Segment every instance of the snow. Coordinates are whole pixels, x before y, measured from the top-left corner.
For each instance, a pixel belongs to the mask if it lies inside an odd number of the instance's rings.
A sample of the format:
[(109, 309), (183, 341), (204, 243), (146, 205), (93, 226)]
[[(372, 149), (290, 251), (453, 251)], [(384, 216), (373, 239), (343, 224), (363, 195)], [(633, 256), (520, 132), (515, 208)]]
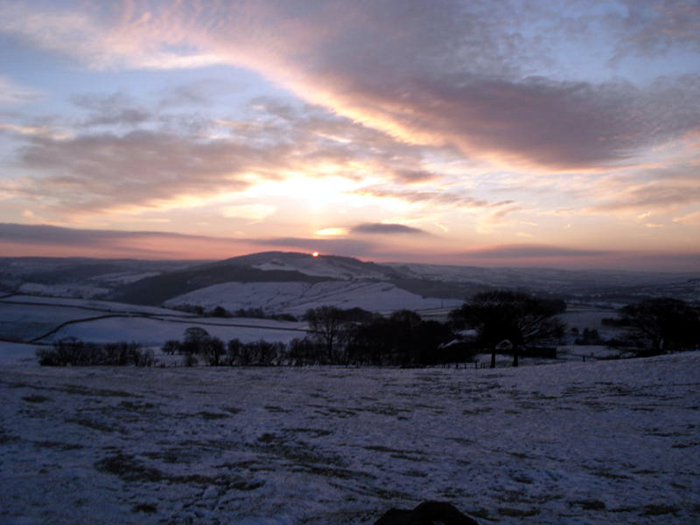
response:
[(27, 342), (40, 338), (45, 343), (67, 337), (75, 337), (82, 340), (99, 343), (119, 341), (138, 342), (146, 346), (159, 346), (169, 339), (182, 339), (186, 327), (199, 326), (225, 341), (236, 338), (244, 342), (256, 341), (262, 338), (270, 342), (288, 342), (297, 337), (305, 337), (307, 324), (299, 322), (285, 322), (266, 319), (234, 318), (230, 319), (199, 317), (168, 309), (89, 300), (54, 298), (42, 298), (27, 296), (13, 296), (0, 301), (0, 338), (20, 342)]
[(3, 341), (0, 341), (0, 366), (4, 366), (13, 364), (30, 363), (35, 362), (36, 346), (20, 343), (15, 343)]
[(371, 268), (366, 264), (354, 259), (322, 256), (318, 257), (311, 257), (301, 254), (286, 254), (280, 257), (276, 257), (266, 262), (252, 265), (252, 267), (266, 271), (276, 270), (295, 271), (311, 276), (326, 277), (334, 279), (352, 280), (361, 279), (377, 279), (382, 280), (386, 279), (385, 270), (379, 266)]
[(390, 507), (410, 508), (427, 499), (448, 501), (483, 524), (640, 524), (695, 523), (700, 515), (700, 377), (700, 352), (650, 358), (496, 369), (254, 368), (43, 368), (29, 362), (0, 367), (0, 520), (4, 523), (117, 523), (372, 524)]
[(91, 298), (107, 294), (111, 289), (98, 286), (74, 283), (54, 284), (51, 285), (38, 283), (22, 283), (18, 291), (24, 294), (32, 294), (52, 296), (59, 296), (85, 298)]
[(263, 339), (269, 342), (280, 342), (287, 343), (296, 338), (303, 338), (306, 334), (306, 324), (268, 320), (239, 318), (231, 319), (209, 318), (155, 318), (133, 317), (112, 317), (67, 325), (51, 336), (50, 341), (68, 337), (74, 337), (84, 341), (103, 343), (118, 341), (138, 342), (145, 346), (160, 346), (170, 339), (182, 340), (184, 332), (187, 328), (197, 326), (203, 328), (211, 335), (226, 341), (237, 338), (245, 343)]
[(451, 299), (425, 298), (401, 289), (389, 283), (355, 280), (357, 281), (327, 281), (314, 284), (298, 282), (286, 282), (226, 283), (214, 285), (191, 292), (166, 301), (163, 306), (172, 307), (187, 305), (197, 305), (209, 309), (220, 306), (230, 311), (249, 308), (262, 308), (269, 313), (285, 312), (300, 315), (310, 308), (326, 305), (347, 309), (357, 307), (376, 312), (388, 312), (403, 309), (422, 310), (461, 305), (463, 301)]
[(182, 312), (172, 310), (164, 308), (140, 305), (136, 305), (107, 301), (83, 299), (77, 298), (49, 297), (17, 294), (0, 298), (0, 304), (5, 303), (13, 304), (20, 303), (24, 303), (35, 305), (59, 306), (61, 307), (68, 306), (105, 312), (123, 312), (140, 313), (160, 315), (182, 315)]

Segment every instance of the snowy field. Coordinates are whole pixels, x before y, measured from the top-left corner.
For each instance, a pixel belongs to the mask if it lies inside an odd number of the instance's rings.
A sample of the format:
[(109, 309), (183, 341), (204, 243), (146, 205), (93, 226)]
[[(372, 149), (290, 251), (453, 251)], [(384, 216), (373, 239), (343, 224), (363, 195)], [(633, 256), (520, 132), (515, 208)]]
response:
[(137, 342), (145, 346), (161, 346), (168, 340), (183, 340), (185, 329), (196, 326), (205, 329), (211, 336), (220, 338), (224, 343), (234, 338), (246, 343), (261, 340), (288, 343), (295, 338), (304, 338), (307, 334), (306, 323), (294, 322), (286, 322), (264, 319), (235, 318), (231, 319), (211, 318), (152, 318), (130, 317), (115, 317), (64, 326), (45, 341), (53, 341), (68, 337), (74, 337), (83, 341), (98, 343), (108, 343), (118, 341)]
[(81, 523), (371, 524), (390, 507), (411, 507), (426, 499), (446, 500), (484, 524), (691, 524), (700, 522), (700, 352), (645, 359), (561, 364), (490, 370), (456, 369), (222, 368), (41, 368), (32, 361), (17, 360), (20, 346), (0, 344), (0, 355), (8, 356), (0, 369), (0, 524)]
[(182, 339), (185, 329), (196, 326), (225, 341), (237, 338), (246, 343), (263, 339), (269, 342), (289, 342), (295, 338), (303, 338), (306, 334), (306, 322), (286, 322), (267, 319), (225, 318), (212, 318), (189, 315), (177, 311), (160, 308), (90, 300), (34, 297), (30, 296), (14, 296), (5, 299), (0, 299), (0, 339), (19, 342), (28, 342), (40, 338), (41, 343), (49, 343), (62, 338), (74, 337), (84, 341), (103, 343), (119, 341), (138, 342), (145, 346), (161, 346), (169, 339)]
[(120, 312), (141, 313), (157, 315), (182, 315), (182, 312), (152, 306), (140, 305), (136, 305), (107, 301), (76, 298), (56, 297), (16, 294), (0, 298), (0, 305), (5, 304), (28, 304), (32, 306), (68, 306), (93, 310), (101, 312)]

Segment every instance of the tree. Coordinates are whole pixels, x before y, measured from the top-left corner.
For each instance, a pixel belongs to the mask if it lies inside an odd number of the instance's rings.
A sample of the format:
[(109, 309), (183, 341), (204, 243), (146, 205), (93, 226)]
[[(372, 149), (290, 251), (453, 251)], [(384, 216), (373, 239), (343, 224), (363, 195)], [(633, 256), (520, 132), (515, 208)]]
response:
[(201, 351), (210, 366), (219, 366), (223, 364), (222, 359), (226, 353), (226, 347), (223, 341), (216, 337), (210, 337), (205, 341)]
[(197, 355), (204, 354), (207, 347), (211, 341), (211, 336), (207, 331), (199, 327), (190, 327), (185, 330), (184, 339), (180, 347), (180, 352), (184, 355), (183, 362), (186, 366), (195, 366), (198, 362)]
[(491, 349), (491, 367), (495, 368), (496, 346), (507, 340), (512, 345), (513, 359), (513, 366), (518, 366), (520, 352), (529, 345), (558, 339), (564, 332), (564, 323), (554, 315), (564, 311), (566, 307), (563, 301), (539, 298), (523, 292), (504, 290), (496, 290), (477, 294), (470, 301), (451, 313), (450, 318), (456, 325), (460, 324), (477, 329), (479, 343)]
[(307, 310), (306, 317), (309, 326), (308, 331), (312, 337), (322, 342), (326, 349), (327, 357), (329, 362), (333, 362), (333, 354), (336, 346), (343, 336), (346, 328), (346, 322), (342, 310), (332, 306), (323, 306)]
[(656, 298), (645, 300), (633, 305), (627, 305), (621, 309), (620, 325), (628, 327), (628, 341), (638, 347), (644, 354), (655, 355), (671, 351), (694, 349), (700, 344), (700, 319), (697, 312), (686, 301), (670, 298)]
[(181, 345), (180, 341), (176, 340), (167, 340), (162, 348), (162, 352), (168, 355), (173, 355), (181, 351)]

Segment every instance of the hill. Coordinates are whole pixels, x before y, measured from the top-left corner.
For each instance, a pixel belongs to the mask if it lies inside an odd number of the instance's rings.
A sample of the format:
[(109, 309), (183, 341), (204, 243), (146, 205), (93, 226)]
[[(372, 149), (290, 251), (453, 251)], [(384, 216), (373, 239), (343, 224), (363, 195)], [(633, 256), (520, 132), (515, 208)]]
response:
[(227, 304), (227, 309), (262, 308), (274, 312), (298, 312), (309, 305), (330, 304), (384, 311), (406, 308), (421, 309), (452, 305), (478, 292), (495, 288), (526, 289), (535, 293), (556, 295), (569, 301), (610, 307), (633, 302), (645, 297), (671, 296), (688, 301), (700, 301), (700, 272), (683, 274), (615, 271), (580, 271), (528, 268), (491, 268), (401, 263), (381, 264), (345, 257), (289, 252), (263, 252), (217, 261), (153, 261), (29, 258), (0, 259), (0, 292), (66, 297), (92, 298), (144, 305), (197, 306), (210, 307)]

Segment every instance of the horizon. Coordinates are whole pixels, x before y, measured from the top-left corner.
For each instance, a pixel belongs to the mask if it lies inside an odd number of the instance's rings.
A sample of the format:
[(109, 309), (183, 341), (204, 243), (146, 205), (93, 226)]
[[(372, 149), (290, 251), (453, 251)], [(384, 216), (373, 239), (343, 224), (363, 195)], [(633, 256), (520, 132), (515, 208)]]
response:
[(296, 255), (305, 256), (311, 259), (338, 258), (353, 259), (363, 263), (383, 265), (412, 265), (441, 266), (459, 268), (473, 268), (481, 270), (493, 270), (497, 269), (518, 271), (523, 270), (577, 272), (601, 273), (660, 274), (695, 275), (700, 275), (700, 269), (695, 268), (688, 270), (672, 270), (622, 269), (613, 267), (573, 268), (560, 268), (549, 266), (524, 265), (518, 266), (507, 265), (461, 264), (422, 262), (407, 260), (403, 261), (393, 260), (381, 261), (344, 255), (328, 253), (293, 251), (267, 250), (266, 251), (254, 252), (215, 259), (185, 258), (175, 259), (163, 258), (159, 259), (135, 257), (109, 257), (30, 255), (9, 256), (0, 254), (0, 259), (37, 259), (62, 260), (113, 261), (154, 262), (173, 263), (192, 263), (204, 265), (223, 262), (252, 256), (269, 255)]
[(545, 0), (530, 3), (438, 0), (427, 4), (397, 0), (362, 4), (334, 0), (287, 3), (279, 0), (207, 4), (141, 0), (100, 3), (0, 0), (0, 47), (3, 51), (0, 99), (0, 256), (162, 260), (218, 260), (265, 251), (334, 254), (368, 261), (481, 267), (692, 272), (700, 269), (700, 43), (698, 2), (676, 0), (576, 2), (557, 8)]

